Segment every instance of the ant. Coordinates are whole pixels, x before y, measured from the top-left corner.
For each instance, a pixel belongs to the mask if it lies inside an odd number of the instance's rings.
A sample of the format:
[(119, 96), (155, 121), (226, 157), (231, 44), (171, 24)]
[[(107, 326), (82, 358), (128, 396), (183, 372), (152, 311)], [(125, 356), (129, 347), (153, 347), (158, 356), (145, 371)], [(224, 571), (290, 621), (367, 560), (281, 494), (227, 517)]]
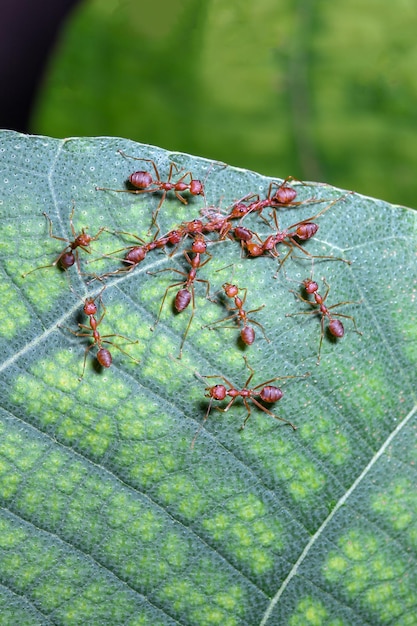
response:
[[(257, 211), (262, 218), (262, 211), (266, 208), (292, 207), (313, 202), (320, 202), (312, 198), (301, 201), (294, 202), (298, 192), (288, 184), (288, 180), (299, 180), (289, 175), (280, 185), (274, 181), (270, 182), (266, 198), (261, 200), (259, 194), (250, 194), (244, 197), (233, 205), (230, 215), (235, 218), (242, 217), (252, 212)], [(245, 203), (253, 199), (253, 201), (248, 204)], [(275, 194), (272, 192), (276, 188)]]
[(155, 179), (150, 172), (142, 171), (138, 171), (131, 174), (128, 179), (131, 185), (137, 189), (118, 190), (96, 187), (97, 190), (107, 190), (119, 192), (125, 192), (137, 194), (150, 192), (161, 191), (162, 195), (161, 199), (157, 207), (152, 216), (152, 222), (151, 227), (156, 224), (157, 216), (166, 196), (167, 192), (173, 191), (178, 200), (183, 204), (188, 204), (187, 200), (181, 195), (184, 191), (188, 191), (192, 196), (204, 195), (204, 185), (199, 179), (193, 179), (191, 171), (186, 172), (175, 182), (171, 181), (173, 175), (174, 169), (178, 172), (178, 166), (173, 162), (170, 163), (167, 180), (162, 182), (156, 163), (152, 159), (140, 158), (128, 155), (121, 150), (117, 151), (126, 158), (149, 162), (153, 167)]
[(78, 248), (80, 248), (90, 255), (91, 252), (90, 245), (92, 241), (97, 240), (101, 233), (107, 228), (101, 227), (96, 234), (97, 235), (92, 236), (86, 233), (84, 227), (77, 236), (73, 223), (73, 218), (75, 207), (72, 208), (69, 219), (71, 231), (74, 239), (72, 240), (54, 235), (52, 231), (53, 225), (51, 218), (44, 211), (43, 214), (49, 222), (49, 237), (62, 241), (67, 242), (67, 246), (64, 249), (52, 263), (47, 265), (37, 267), (23, 274), (23, 278), (32, 273), (38, 270), (58, 265), (64, 270), (68, 270), (76, 261), (79, 272), (81, 272), (79, 263)]
[(359, 302), (347, 301), (340, 302), (329, 307), (324, 304), (330, 291), (330, 286), (323, 277), (323, 281), (327, 289), (325, 295), (321, 296), (318, 291), (319, 288), (317, 283), (311, 279), (305, 279), (302, 284), (307, 294), (312, 294), (314, 297), (314, 302), (305, 298), (294, 290), (290, 290), (301, 301), (313, 306), (318, 304), (318, 309), (294, 313), (290, 314), (286, 314), (286, 318), (297, 315), (321, 314), (321, 332), (318, 355), (317, 365), (319, 365), (321, 356), (321, 349), (325, 330), (324, 327), (325, 319), (327, 316), (328, 322), (328, 330), (331, 335), (336, 338), (342, 338), (344, 335), (344, 327), (341, 321), (335, 318), (343, 317), (352, 320), (355, 332), (362, 336), (363, 333), (357, 329), (356, 322), (353, 316), (337, 313), (332, 314), (330, 311), (342, 305), (349, 304), (359, 304)]
[(141, 262), (142, 262), (150, 251), (155, 249), (162, 248), (169, 243), (177, 243), (180, 241), (174, 234), (159, 238), (154, 238), (152, 241), (146, 242), (138, 236), (132, 233), (124, 231), (116, 231), (112, 234), (117, 234), (128, 235), (138, 240), (141, 245), (128, 246), (117, 250), (111, 253), (103, 255), (101, 258), (110, 256), (124, 250), (128, 250), (123, 260), (123, 262), (128, 266), (105, 274), (101, 278), (125, 272), (131, 271)]
[[(179, 313), (183, 311), (192, 303), (192, 312), (180, 345), (179, 358), (181, 358), (184, 344), (192, 322), (195, 312), (195, 291), (194, 286), (196, 282), (206, 283), (206, 298), (208, 296), (210, 284), (208, 280), (197, 278), (197, 271), (211, 260), (211, 255), (206, 251), (207, 245), (202, 235), (201, 238), (196, 238), (193, 243), (190, 251), (184, 251), (184, 255), (190, 267), (188, 273), (182, 271), (175, 268), (165, 268), (156, 272), (147, 272), (153, 275), (160, 272), (169, 271), (173, 271), (185, 277), (184, 281), (175, 283), (167, 287), (163, 297), (155, 324), (152, 330), (154, 330), (160, 319), (163, 308), (168, 292), (175, 287), (182, 287), (175, 296), (174, 305), (175, 310)], [(205, 253), (208, 257), (205, 261), (201, 262), (201, 255)], [(188, 252), (194, 252), (194, 257), (190, 257)]]
[[(312, 221), (316, 219), (327, 211), (337, 202), (342, 198), (337, 198), (315, 215), (291, 225), (282, 231), (279, 230), (279, 224), (275, 211), (272, 215), (276, 229), (275, 235), (270, 235), (263, 241), (258, 238), (259, 243), (243, 239), (241, 245), (247, 249), (249, 256), (256, 257), (268, 252), (274, 257), (280, 256), (276, 249), (277, 244), (282, 243), (289, 247), (289, 251), (280, 262), (278, 271), (281, 269), (287, 258), (292, 252), (294, 247), (298, 248), (304, 254), (313, 259), (319, 258), (340, 261), (351, 265), (352, 261), (329, 255), (313, 255), (304, 248), (297, 240), (306, 241), (312, 238), (319, 230), (319, 226)], [(291, 229), (296, 229), (292, 232), (291, 233)]]
[[(249, 311), (245, 311), (243, 308), (247, 294), (247, 288), (240, 289), (245, 292), (243, 298), (238, 297), (239, 290), (238, 286), (230, 283), (224, 283), (222, 286), (226, 296), (234, 299), (235, 307), (227, 307), (229, 311), (236, 311), (228, 316), (207, 326), (211, 329), (216, 325), (228, 320), (236, 319), (239, 324), (243, 324), (240, 334), (241, 339), (245, 345), (252, 345), (255, 339), (255, 330), (247, 323), (250, 322), (260, 327), (267, 342), (271, 343), (265, 333), (264, 327), (258, 322), (248, 317), (252, 313), (263, 309), (265, 305)], [(228, 326), (224, 326), (224, 328), (231, 328)]]
[[(96, 356), (98, 362), (102, 367), (109, 368), (112, 363), (112, 356), (109, 350), (103, 347), (103, 344), (110, 344), (132, 359), (136, 363), (140, 363), (136, 359), (118, 345), (113, 342), (108, 340), (109, 337), (119, 337), (126, 340), (131, 344), (137, 344), (138, 340), (134, 341), (122, 335), (113, 333), (111, 334), (101, 335), (98, 328), (107, 312), (102, 300), (102, 294), (106, 286), (93, 298), (89, 297), (84, 300), (83, 312), (89, 317), (89, 321), (90, 327), (84, 324), (78, 323), (80, 330), (88, 332), (77, 332), (69, 328), (65, 328), (74, 335), (80, 337), (92, 337), (93, 343), (85, 349), (83, 368), (82, 373), (79, 378), (80, 382), (84, 376), (88, 352), (96, 345), (98, 349)], [(95, 302), (98, 298), (102, 309), (101, 316), (96, 320), (98, 308)]]
[(275, 414), (259, 402), (258, 398), (264, 402), (270, 403), (274, 403), (280, 400), (284, 395), (282, 390), (275, 386), (270, 385), (273, 381), (295, 378), (304, 378), (311, 374), (308, 372), (300, 376), (278, 376), (261, 383), (250, 389), (248, 388), (255, 372), (248, 362), (245, 356), (243, 358), (250, 373), (242, 389), (235, 388), (233, 384), (225, 377), (221, 375), (198, 376), (203, 379), (212, 378), (218, 378), (224, 381), (228, 388), (223, 384), (217, 384), (210, 387), (206, 387), (206, 392), (205, 396), (210, 398), (210, 400), (207, 411), (199, 428), (192, 442), (191, 447), (193, 448), (198, 435), (209, 415), (212, 407), (213, 400), (223, 401), (227, 397), (231, 398), (226, 407), (222, 408), (217, 407), (218, 410), (224, 412), (228, 411), (238, 397), (241, 397), (247, 411), (247, 415), (239, 430), (244, 429), (251, 415), (251, 409), (248, 402), (249, 400), (257, 407), (269, 415), (291, 426), (294, 431), (298, 428), (293, 423)]

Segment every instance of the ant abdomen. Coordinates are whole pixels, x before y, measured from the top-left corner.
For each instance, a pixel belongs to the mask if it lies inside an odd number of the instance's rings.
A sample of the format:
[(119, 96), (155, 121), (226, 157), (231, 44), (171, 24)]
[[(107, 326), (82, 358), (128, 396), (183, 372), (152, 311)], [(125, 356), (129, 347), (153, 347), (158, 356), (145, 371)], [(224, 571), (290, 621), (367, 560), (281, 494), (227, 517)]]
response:
[(335, 337), (340, 338), (344, 336), (344, 327), (341, 321), (337, 319), (332, 319), (329, 323), (328, 328), (330, 333)]
[(293, 188), (284, 184), (279, 187), (274, 195), (273, 194), (272, 200), (277, 202), (281, 204), (289, 204), (295, 199), (297, 195), (297, 191)]
[(190, 292), (186, 289), (180, 289), (176, 295), (174, 303), (175, 309), (179, 312), (181, 312), (187, 308), (190, 303), (192, 297)]
[(64, 270), (68, 269), (74, 265), (75, 261), (75, 257), (72, 251), (71, 251), (64, 253), (59, 259), (59, 264)]
[(134, 186), (140, 189), (144, 189), (150, 186), (153, 182), (152, 176), (149, 172), (143, 171), (137, 171), (129, 176), (129, 182)]
[(98, 350), (96, 357), (100, 365), (106, 368), (110, 367), (112, 363), (112, 357), (110, 351), (104, 348), (102, 348)]
[(254, 329), (250, 326), (246, 326), (241, 330), (240, 334), (242, 341), (247, 345), (251, 345), (254, 343), (255, 339), (255, 333)]
[(144, 260), (146, 256), (147, 252), (147, 248), (144, 246), (133, 247), (125, 256), (125, 262), (130, 264), (135, 265)]
[(303, 240), (307, 240), (313, 237), (317, 232), (319, 228), (318, 224), (308, 222), (298, 226), (294, 234), (297, 238)]
[(283, 393), (281, 389), (274, 386), (264, 386), (260, 393), (260, 397), (263, 401), (271, 403), (277, 402), (279, 400), (283, 397)]

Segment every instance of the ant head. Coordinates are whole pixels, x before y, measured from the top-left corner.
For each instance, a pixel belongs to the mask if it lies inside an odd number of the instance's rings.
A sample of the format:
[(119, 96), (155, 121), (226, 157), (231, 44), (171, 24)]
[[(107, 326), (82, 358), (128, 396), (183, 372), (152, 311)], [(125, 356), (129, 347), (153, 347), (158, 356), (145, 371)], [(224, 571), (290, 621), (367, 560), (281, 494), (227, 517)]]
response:
[(204, 195), (204, 188), (203, 183), (199, 180), (195, 179), (191, 180), (191, 181), (189, 190), (192, 195)]
[(314, 281), (310, 279), (304, 279), (303, 283), (305, 290), (308, 294), (312, 294), (317, 292), (318, 290), (318, 284)]
[(207, 244), (204, 238), (202, 235), (198, 236), (198, 233), (194, 240), (191, 247), (192, 252), (203, 254), (206, 252), (207, 248)]
[(88, 247), (93, 239), (90, 235), (85, 232), (85, 229), (82, 229), (82, 231), (76, 238), (74, 242), (77, 245), (74, 247)]
[(171, 245), (176, 245), (180, 243), (184, 235), (183, 231), (179, 229), (176, 229), (169, 232), (168, 236), (168, 240)]
[(223, 286), (222, 286), (226, 295), (231, 298), (236, 296), (238, 294), (239, 290), (238, 286), (233, 284), (228, 283), (224, 283)]
[(92, 298), (87, 298), (84, 305), (83, 309), (84, 313), (88, 316), (97, 314), (97, 306)]
[(202, 233), (204, 225), (202, 221), (198, 219), (195, 219), (187, 223), (187, 232), (191, 234), (196, 233)]
[(243, 202), (239, 202), (232, 206), (234, 207), (233, 208), (228, 217), (233, 218), (239, 218), (243, 217), (247, 214), (249, 210), (247, 205)]

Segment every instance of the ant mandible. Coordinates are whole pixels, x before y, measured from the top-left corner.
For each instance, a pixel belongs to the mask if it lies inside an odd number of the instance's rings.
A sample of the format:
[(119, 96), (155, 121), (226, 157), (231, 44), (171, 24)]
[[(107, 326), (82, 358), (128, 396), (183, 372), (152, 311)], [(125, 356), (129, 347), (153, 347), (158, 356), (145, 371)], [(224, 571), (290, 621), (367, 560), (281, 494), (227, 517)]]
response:
[(90, 245), (93, 241), (97, 240), (100, 234), (107, 228), (101, 227), (96, 234), (92, 236), (85, 232), (84, 227), (78, 235), (76, 232), (73, 223), (73, 218), (75, 207), (72, 208), (69, 219), (71, 231), (74, 239), (72, 240), (54, 235), (52, 231), (53, 225), (51, 218), (44, 211), (43, 214), (49, 222), (49, 236), (60, 241), (67, 242), (67, 246), (64, 249), (52, 263), (47, 265), (37, 267), (23, 274), (23, 278), (32, 273), (41, 269), (56, 266), (58, 263), (62, 269), (66, 270), (73, 266), (75, 262), (77, 263), (78, 271), (81, 272), (78, 253), (78, 248), (80, 248), (90, 255), (91, 252)]
[(224, 412), (228, 411), (238, 397), (241, 397), (247, 411), (247, 415), (239, 430), (244, 429), (251, 415), (251, 408), (248, 401), (250, 400), (254, 405), (269, 415), (291, 426), (293, 430), (298, 429), (293, 423), (275, 414), (259, 402), (258, 398), (264, 402), (270, 403), (274, 403), (280, 400), (284, 395), (282, 390), (275, 386), (270, 385), (273, 381), (295, 378), (304, 378), (310, 375), (309, 371), (299, 376), (281, 376), (275, 377), (261, 383), (250, 389), (249, 385), (254, 375), (255, 371), (249, 364), (245, 356), (243, 358), (250, 373), (242, 389), (236, 388), (227, 378), (222, 375), (212, 375), (204, 376), (198, 375), (201, 379), (214, 378), (222, 379), (225, 384), (217, 384), (210, 387), (206, 387), (206, 395), (210, 400), (207, 411), (199, 428), (192, 442), (191, 447), (194, 447), (197, 436), (207, 420), (211, 410), (213, 400), (223, 401), (227, 397), (231, 398), (225, 408), (216, 407), (219, 411)]
[[(77, 332), (69, 328), (65, 328), (74, 335), (80, 337), (91, 337), (93, 341), (85, 350), (82, 374), (79, 378), (80, 382), (83, 379), (85, 371), (87, 355), (95, 345), (98, 349), (96, 356), (98, 362), (102, 367), (109, 368), (112, 363), (112, 356), (109, 350), (103, 347), (103, 344), (110, 344), (127, 356), (136, 363), (140, 362), (132, 356), (118, 345), (108, 339), (111, 337), (119, 337), (126, 340), (130, 344), (137, 344), (138, 340), (134, 341), (122, 335), (113, 333), (111, 334), (101, 335), (98, 329), (106, 313), (106, 309), (102, 300), (102, 294), (106, 286), (94, 297), (89, 297), (84, 300), (83, 311), (89, 318), (89, 322), (90, 326), (80, 323), (78, 325), (81, 330), (86, 332)], [(101, 316), (96, 320), (98, 308), (95, 302), (98, 298), (102, 309)]]
[(352, 320), (354, 325), (354, 329), (357, 334), (362, 335), (362, 332), (357, 329), (355, 318), (346, 314), (336, 313), (331, 313), (330, 311), (342, 305), (351, 304), (360, 304), (359, 302), (347, 301), (340, 302), (329, 307), (324, 304), (330, 291), (330, 286), (323, 277), (323, 282), (327, 289), (323, 297), (318, 292), (319, 287), (317, 283), (311, 279), (305, 279), (302, 283), (307, 294), (312, 294), (314, 297), (314, 302), (305, 298), (294, 290), (289, 290), (300, 300), (312, 306), (318, 305), (317, 309), (310, 311), (304, 311), (285, 315), (288, 317), (299, 315), (321, 314), (321, 332), (318, 355), (317, 366), (320, 362), (322, 344), (325, 330), (324, 323), (326, 317), (328, 320), (328, 330), (331, 335), (336, 338), (342, 338), (344, 335), (344, 327), (342, 322), (337, 318), (342, 317)]

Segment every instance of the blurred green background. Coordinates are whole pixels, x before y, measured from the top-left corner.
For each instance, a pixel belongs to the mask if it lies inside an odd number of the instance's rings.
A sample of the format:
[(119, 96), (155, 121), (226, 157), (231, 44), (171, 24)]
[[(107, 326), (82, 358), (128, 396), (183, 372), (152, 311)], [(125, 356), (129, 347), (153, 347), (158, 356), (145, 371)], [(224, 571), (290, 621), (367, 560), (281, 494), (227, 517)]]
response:
[(184, 151), (279, 177), (291, 175), (304, 180), (322, 181), (408, 206), (417, 207), (416, 167), (417, 163), (417, 6), (413, 0), (398, 0), (394, 3), (378, 0), (346, 0), (342, 2), (303, 0), (225, 0), (84, 0), (71, 15), (52, 58), (31, 124), (31, 131), (56, 137), (106, 135), (121, 136), (175, 150)]

